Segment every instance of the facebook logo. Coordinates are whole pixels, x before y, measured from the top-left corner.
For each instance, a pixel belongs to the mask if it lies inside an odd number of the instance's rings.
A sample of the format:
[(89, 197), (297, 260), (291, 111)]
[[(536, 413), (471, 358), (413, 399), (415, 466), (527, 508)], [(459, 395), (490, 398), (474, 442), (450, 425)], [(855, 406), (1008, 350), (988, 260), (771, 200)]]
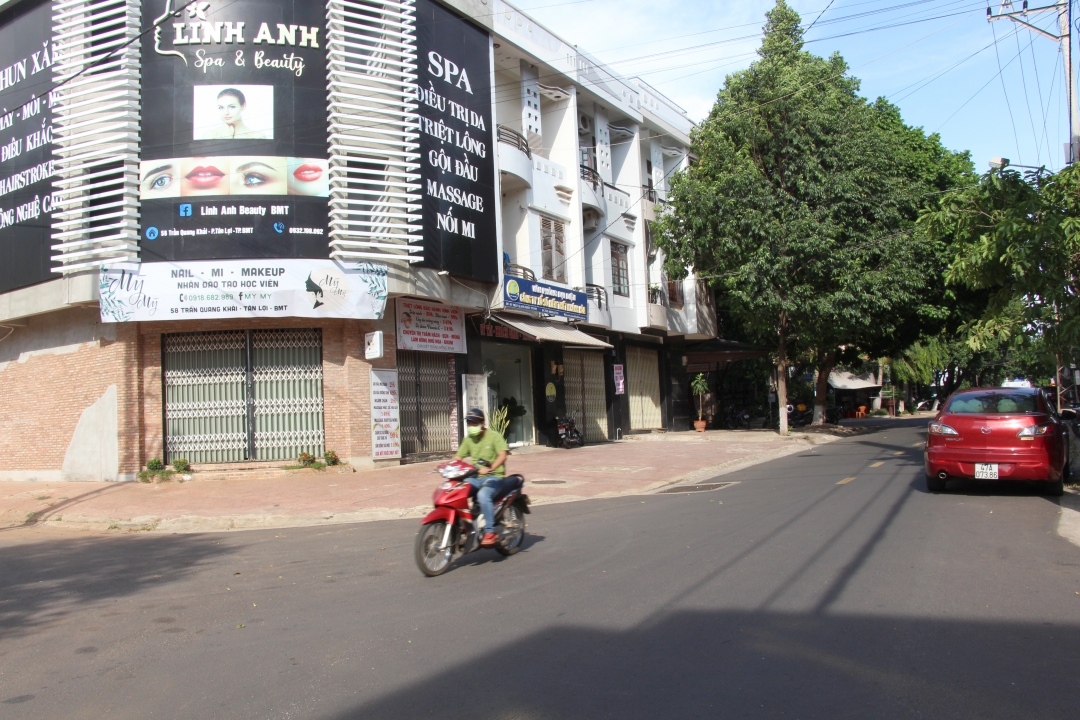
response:
[(179, 204), (179, 215), (182, 217), (187, 217), (192, 216), (192, 204)]

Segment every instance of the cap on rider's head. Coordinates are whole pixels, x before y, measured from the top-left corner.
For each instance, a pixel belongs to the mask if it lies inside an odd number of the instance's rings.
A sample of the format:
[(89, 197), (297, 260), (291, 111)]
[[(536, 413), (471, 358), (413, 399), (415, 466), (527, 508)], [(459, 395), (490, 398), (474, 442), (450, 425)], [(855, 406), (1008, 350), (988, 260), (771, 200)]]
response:
[(474, 407), (468, 410), (465, 420), (467, 424), (483, 424), (485, 420), (484, 412), (480, 408)]

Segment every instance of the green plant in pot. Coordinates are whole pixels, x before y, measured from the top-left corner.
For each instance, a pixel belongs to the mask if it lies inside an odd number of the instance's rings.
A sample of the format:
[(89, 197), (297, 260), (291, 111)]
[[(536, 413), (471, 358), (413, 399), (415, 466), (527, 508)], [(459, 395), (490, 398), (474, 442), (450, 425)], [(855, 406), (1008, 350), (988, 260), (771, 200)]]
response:
[(691, 382), (690, 388), (692, 393), (698, 397), (698, 418), (694, 423), (695, 430), (699, 432), (704, 432), (707, 423), (703, 418), (703, 403), (704, 395), (709, 392), (709, 386), (706, 377), (703, 373), (698, 373)]

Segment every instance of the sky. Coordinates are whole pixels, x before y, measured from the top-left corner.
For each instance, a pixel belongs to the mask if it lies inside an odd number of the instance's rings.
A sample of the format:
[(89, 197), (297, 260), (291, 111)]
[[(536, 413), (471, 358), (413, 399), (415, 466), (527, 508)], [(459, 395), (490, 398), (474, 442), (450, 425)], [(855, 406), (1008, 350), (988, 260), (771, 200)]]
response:
[[(1069, 132), (1060, 44), (1005, 19), (989, 23), (983, 0), (788, 0), (804, 21), (806, 50), (825, 57), (840, 52), (861, 84), (861, 93), (869, 98), (885, 97), (899, 107), (907, 124), (940, 134), (944, 145), (955, 151), (969, 150), (977, 171), (985, 172), (990, 158), (1007, 157), (1013, 165), (1044, 165), (1053, 171), (1063, 167)], [(567, 41), (594, 55), (622, 76), (640, 76), (686, 110), (695, 122), (705, 118), (728, 74), (745, 68), (755, 59), (767, 11), (775, 4), (772, 0), (658, 2), (654, 0), (519, 0), (515, 4)], [(1028, 21), (1057, 34), (1057, 13), (1030, 15)], [(1052, 4), (1052, 0), (1029, 0), (1031, 9)], [(1076, 8), (1074, 24), (1080, 28), (1080, 7)], [(992, 8), (997, 14), (1001, 0), (993, 0)], [(1079, 52), (1073, 42), (1074, 68)]]

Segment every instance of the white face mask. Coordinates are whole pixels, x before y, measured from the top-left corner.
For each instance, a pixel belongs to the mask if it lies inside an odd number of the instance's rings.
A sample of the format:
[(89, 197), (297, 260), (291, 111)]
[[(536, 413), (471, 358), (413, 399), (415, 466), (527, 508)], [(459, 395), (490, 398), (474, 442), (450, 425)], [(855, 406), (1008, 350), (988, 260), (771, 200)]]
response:
[(477, 425), (470, 425), (467, 427), (467, 431), (470, 436), (475, 437), (479, 435), (482, 431), (484, 427)]

